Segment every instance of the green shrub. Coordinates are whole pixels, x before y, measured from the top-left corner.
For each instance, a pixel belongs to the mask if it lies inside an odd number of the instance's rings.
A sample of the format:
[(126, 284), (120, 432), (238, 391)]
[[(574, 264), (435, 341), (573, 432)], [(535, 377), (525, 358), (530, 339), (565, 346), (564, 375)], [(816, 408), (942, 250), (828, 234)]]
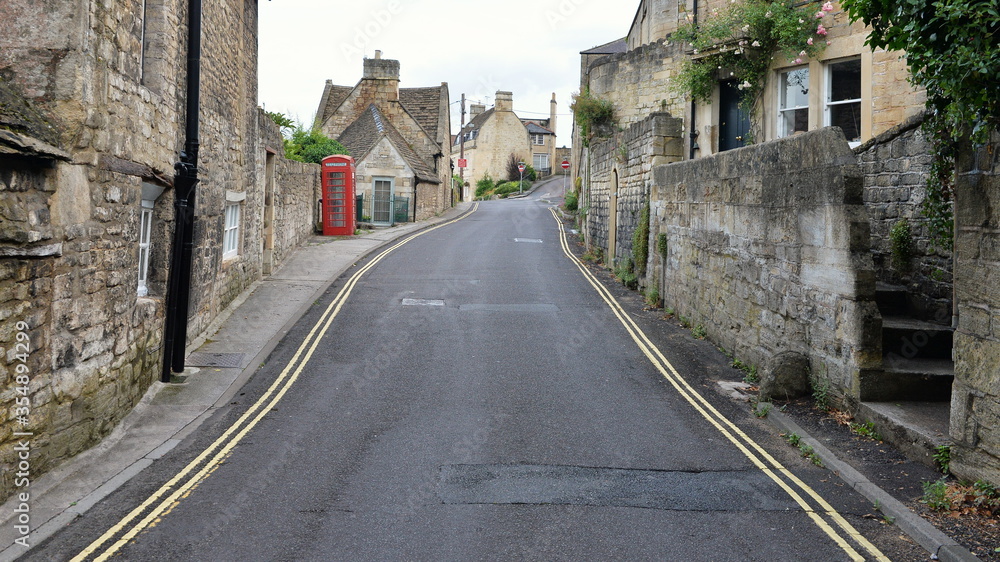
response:
[(491, 177), (488, 174), (476, 182), (476, 186), (475, 197), (484, 197), (494, 190), (495, 184)]
[[(518, 181), (514, 181), (510, 182), (506, 182), (496, 185), (493, 194), (501, 197), (502, 198), (514, 193), (518, 193), (521, 188)], [(527, 181), (524, 186), (530, 185)]]
[(566, 210), (572, 212), (578, 210), (578, 198), (574, 193), (570, 192), (565, 195), (564, 200), (564, 206)]
[(906, 219), (901, 219), (893, 225), (889, 234), (891, 246), (892, 260), (892, 265), (895, 270), (902, 273), (909, 271), (911, 263), (913, 243), (909, 224)]

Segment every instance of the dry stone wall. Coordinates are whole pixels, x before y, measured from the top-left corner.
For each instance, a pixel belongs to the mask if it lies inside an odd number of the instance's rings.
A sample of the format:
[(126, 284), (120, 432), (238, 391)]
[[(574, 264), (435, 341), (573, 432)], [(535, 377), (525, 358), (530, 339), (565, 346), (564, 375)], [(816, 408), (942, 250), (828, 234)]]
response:
[[(814, 376), (829, 382), (834, 393), (847, 400), (856, 395), (863, 373), (881, 367), (880, 316), (874, 301), (875, 279), (869, 249), (869, 226), (863, 202), (863, 183), (856, 159), (839, 130), (825, 129), (700, 159), (655, 168), (651, 202), (650, 283), (658, 283), (666, 305), (704, 327), (710, 338), (745, 363), (769, 369), (771, 358), (788, 351), (807, 357)], [(662, 260), (653, 244), (661, 232), (667, 236), (668, 255)]]

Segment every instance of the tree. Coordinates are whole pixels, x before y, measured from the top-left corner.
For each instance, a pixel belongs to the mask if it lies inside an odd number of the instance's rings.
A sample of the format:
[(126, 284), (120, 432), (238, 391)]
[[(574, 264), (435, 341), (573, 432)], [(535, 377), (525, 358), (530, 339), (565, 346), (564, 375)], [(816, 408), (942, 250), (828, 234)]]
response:
[(327, 156), (334, 154), (349, 154), (348, 150), (336, 140), (328, 138), (317, 129), (307, 130), (299, 123), (289, 138), (285, 138), (284, 145), (286, 157), (290, 159), (302, 162), (319, 163)]
[(1000, 40), (1000, 12), (996, 0), (843, 0), (842, 4), (853, 21), (861, 20), (872, 29), (866, 43), (872, 47), (904, 51), (910, 70), (912, 84), (926, 89), (929, 109), (942, 119), (954, 138), (971, 133), (974, 141), (984, 142), (989, 129), (1000, 125)]

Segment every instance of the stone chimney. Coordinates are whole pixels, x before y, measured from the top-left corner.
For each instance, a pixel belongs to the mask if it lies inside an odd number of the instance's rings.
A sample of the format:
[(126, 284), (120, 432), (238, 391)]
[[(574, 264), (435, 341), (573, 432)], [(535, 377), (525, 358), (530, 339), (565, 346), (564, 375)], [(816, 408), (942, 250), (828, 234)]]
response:
[(399, 101), (399, 75), (400, 65), (399, 60), (383, 59), (381, 50), (376, 50), (374, 59), (364, 58), (363, 82), (371, 82), (369, 85), (379, 98), (383, 98), (389, 101)]
[(470, 112), (470, 121), (475, 118), (479, 115), (485, 112), (485, 104), (471, 104), (469, 114)]
[(552, 97), (550, 104), (550, 112), (549, 129), (555, 133), (556, 131), (557, 105), (556, 96), (553, 92)]
[(513, 112), (512, 92), (497, 91), (495, 101), (495, 111), (500, 112)]

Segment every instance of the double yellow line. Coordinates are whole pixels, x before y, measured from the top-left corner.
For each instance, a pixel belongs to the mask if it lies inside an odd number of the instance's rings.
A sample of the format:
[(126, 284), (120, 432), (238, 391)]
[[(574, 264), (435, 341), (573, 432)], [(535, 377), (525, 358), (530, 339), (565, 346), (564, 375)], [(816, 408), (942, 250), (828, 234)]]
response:
[[(277, 378), (262, 396), (214, 442), (172, 478), (137, 507), (71, 560), (75, 562), (86, 560), (92, 556), (97, 561), (107, 560), (141, 532), (171, 510), (221, 464), (234, 448), (278, 403), (296, 381), (358, 282), (363, 276), (389, 254), (418, 237), (466, 218), (479, 209), (477, 203), (470, 211), (455, 219), (421, 231), (406, 238), (383, 251), (353, 275), (349, 279), (315, 324)], [(116, 541), (101, 552), (102, 547), (116, 537)]]
[(768, 476), (794, 500), (822, 531), (826, 534), (855, 561), (865, 561), (864, 557), (850, 544), (849, 539), (880, 561), (890, 561), (882, 552), (862, 535), (813, 489), (786, 468), (763, 448), (716, 409), (686, 381), (624, 310), (607, 288), (603, 286), (570, 249), (563, 223), (553, 207), (549, 209), (558, 224), (562, 249), (608, 306), (640, 349), (662, 375), (689, 404), (743, 453), (754, 465)]

